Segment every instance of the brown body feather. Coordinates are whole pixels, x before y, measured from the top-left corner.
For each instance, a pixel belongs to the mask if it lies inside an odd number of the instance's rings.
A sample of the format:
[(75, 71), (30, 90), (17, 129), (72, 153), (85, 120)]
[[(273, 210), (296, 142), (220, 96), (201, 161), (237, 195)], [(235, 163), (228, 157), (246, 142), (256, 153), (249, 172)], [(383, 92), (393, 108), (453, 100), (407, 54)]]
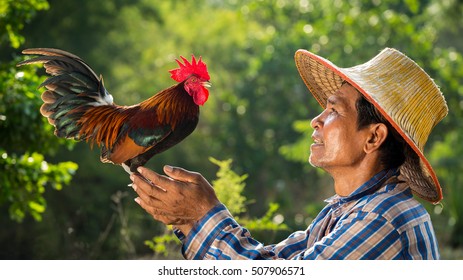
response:
[[(125, 106), (109, 105), (93, 107), (87, 110), (78, 122), (82, 126), (78, 134), (85, 140), (100, 147), (103, 146), (108, 152), (102, 154), (102, 161), (117, 164), (121, 164), (146, 152), (150, 149), (157, 145), (161, 148), (164, 144), (163, 140), (169, 136), (178, 126), (185, 122), (193, 122), (197, 120), (199, 116), (199, 107), (191, 101), (191, 99), (184, 90), (182, 84), (177, 84), (155, 95), (139, 104), (131, 106)], [(147, 147), (138, 144), (127, 135), (133, 129), (147, 129), (164, 126), (169, 126), (171, 131), (167, 133), (152, 146)], [(164, 149), (170, 148), (174, 143), (170, 141), (170, 145)], [(124, 126), (129, 128), (124, 130)]]
[(92, 147), (95, 143), (99, 146), (103, 145), (109, 148), (113, 147), (117, 138), (118, 131), (130, 116), (130, 112), (128, 108), (106, 105), (104, 106), (93, 107), (87, 110), (84, 114), (78, 121), (78, 123), (81, 127), (79, 134), (81, 138), (91, 143)]

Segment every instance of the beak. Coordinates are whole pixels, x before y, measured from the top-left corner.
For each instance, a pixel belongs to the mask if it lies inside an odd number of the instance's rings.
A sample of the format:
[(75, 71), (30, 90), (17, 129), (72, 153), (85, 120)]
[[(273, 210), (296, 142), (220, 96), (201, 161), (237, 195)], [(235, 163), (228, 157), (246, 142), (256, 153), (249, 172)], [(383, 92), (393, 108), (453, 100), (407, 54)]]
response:
[(203, 87), (209, 88), (213, 85), (208, 81), (204, 82), (201, 83)]

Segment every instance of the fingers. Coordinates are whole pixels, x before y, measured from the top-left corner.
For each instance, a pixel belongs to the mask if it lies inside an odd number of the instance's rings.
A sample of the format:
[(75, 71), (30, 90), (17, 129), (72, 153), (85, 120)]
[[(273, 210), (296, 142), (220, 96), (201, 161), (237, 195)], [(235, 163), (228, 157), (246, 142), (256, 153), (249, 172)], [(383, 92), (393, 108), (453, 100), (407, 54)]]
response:
[(165, 167), (164, 165), (164, 172), (170, 177), (176, 180), (186, 182), (194, 183), (198, 183), (198, 182), (202, 177), (199, 173), (195, 172), (188, 171), (182, 168), (169, 166), (170, 165), (166, 165)]
[(143, 209), (157, 220), (161, 221), (165, 224), (170, 224), (176, 221), (178, 219), (174, 218), (171, 218), (165, 215), (162, 211), (158, 209), (153, 207), (151, 203), (147, 203), (143, 198), (139, 197), (138, 196), (135, 200)]
[[(132, 180), (133, 184), (131, 186), (134, 188), (135, 192), (137, 188), (142, 190), (147, 193), (147, 194), (156, 196), (159, 192), (165, 192), (167, 191), (163, 185), (160, 185), (160, 179), (156, 180), (157, 184), (155, 183), (151, 180), (144, 177), (140, 174), (135, 173), (130, 176), (131, 181)], [(158, 175), (156, 176), (160, 176), (162, 175)]]
[[(161, 198), (161, 196), (167, 194), (165, 188), (158, 186), (146, 178), (142, 177), (142, 175), (132, 174), (130, 177), (133, 182), (131, 186), (138, 195), (136, 202), (142, 206), (149, 213), (153, 215), (156, 214), (165, 214), (155, 209), (165, 209), (166, 204)], [(161, 176), (159, 175), (156, 174), (156, 176)], [(153, 178), (153, 176), (150, 177)], [(159, 182), (159, 180), (156, 181)]]
[(132, 187), (138, 195), (137, 202), (148, 212), (153, 215), (163, 215), (175, 213), (176, 214), (170, 216), (180, 216), (184, 217), (186, 215), (179, 199), (184, 197), (183, 190), (183, 182), (176, 181), (164, 176), (160, 175), (153, 171), (146, 169), (141, 172), (148, 178), (146, 178), (141, 175), (133, 174), (130, 177), (133, 182)]
[(137, 185), (134, 183), (132, 187), (138, 195), (138, 199), (137, 203), (143, 202), (146, 205), (150, 205), (150, 207), (163, 208), (164, 204), (158, 197), (154, 192), (158, 192), (158, 196), (159, 194), (160, 196), (161, 192), (155, 190), (158, 188), (153, 187), (149, 187), (149, 189), (145, 190), (142, 185)]
[(145, 180), (145, 182), (153, 186), (162, 189), (163, 191), (167, 191), (166, 190), (165, 186), (168, 186), (172, 181), (172, 179), (165, 176), (159, 174), (149, 169), (142, 167), (140, 167), (137, 169), (141, 176), (142, 177), (138, 176), (138, 177)]
[(150, 181), (156, 186), (162, 186), (164, 190), (174, 182), (173, 180), (190, 183), (198, 184), (203, 178), (199, 173), (195, 172), (188, 171), (182, 168), (166, 165), (164, 167), (164, 171), (168, 177), (159, 174), (149, 169), (144, 167), (140, 167), (136, 170), (144, 177)]
[(158, 208), (152, 206), (152, 203), (149, 202), (140, 197), (136, 197), (138, 198), (135, 198), (135, 202), (136, 202), (147, 212), (153, 216), (161, 215), (165, 215), (167, 213), (165, 213), (161, 210)]

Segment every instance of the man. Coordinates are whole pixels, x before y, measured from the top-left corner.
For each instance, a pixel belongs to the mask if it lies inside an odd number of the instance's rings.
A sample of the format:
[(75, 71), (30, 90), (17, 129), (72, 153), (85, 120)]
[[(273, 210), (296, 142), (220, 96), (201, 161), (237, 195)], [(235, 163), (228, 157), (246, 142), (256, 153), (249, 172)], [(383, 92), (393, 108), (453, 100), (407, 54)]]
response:
[(326, 200), (327, 204), (306, 230), (293, 233), (286, 239), (277, 244), (266, 246), (253, 239), (249, 232), (235, 221), (224, 205), (219, 202), (211, 186), (200, 174), (168, 166), (164, 167), (165, 177), (145, 168), (140, 168), (141, 175), (150, 180), (151, 185), (138, 176), (131, 176), (134, 188), (138, 195), (135, 201), (157, 220), (167, 224), (175, 224), (175, 233), (183, 243), (182, 254), (188, 259), (439, 259), (438, 247), (430, 217), (422, 205), (413, 198), (412, 192), (424, 199), (437, 204), (442, 198), (442, 192), (437, 177), (423, 154), (423, 147), (432, 129), (447, 113), (448, 109), (444, 98), (430, 77), (415, 63), (397, 50), (386, 49), (369, 61), (350, 68), (340, 68), (323, 58), (304, 50), (297, 51), (295, 57), (297, 67), (305, 84), (324, 109), (311, 123), (314, 130), (309, 161), (313, 166), (325, 169), (333, 178), (336, 195)]

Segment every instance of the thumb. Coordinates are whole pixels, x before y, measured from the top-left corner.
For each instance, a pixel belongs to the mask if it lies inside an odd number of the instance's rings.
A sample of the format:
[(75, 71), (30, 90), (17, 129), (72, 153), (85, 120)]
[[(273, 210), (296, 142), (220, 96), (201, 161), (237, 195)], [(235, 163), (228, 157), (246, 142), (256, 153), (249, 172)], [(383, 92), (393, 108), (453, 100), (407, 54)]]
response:
[(199, 179), (201, 176), (200, 174), (196, 172), (192, 172), (179, 167), (173, 167), (169, 165), (165, 165), (163, 169), (166, 175), (170, 177), (175, 180), (186, 182), (197, 183)]

